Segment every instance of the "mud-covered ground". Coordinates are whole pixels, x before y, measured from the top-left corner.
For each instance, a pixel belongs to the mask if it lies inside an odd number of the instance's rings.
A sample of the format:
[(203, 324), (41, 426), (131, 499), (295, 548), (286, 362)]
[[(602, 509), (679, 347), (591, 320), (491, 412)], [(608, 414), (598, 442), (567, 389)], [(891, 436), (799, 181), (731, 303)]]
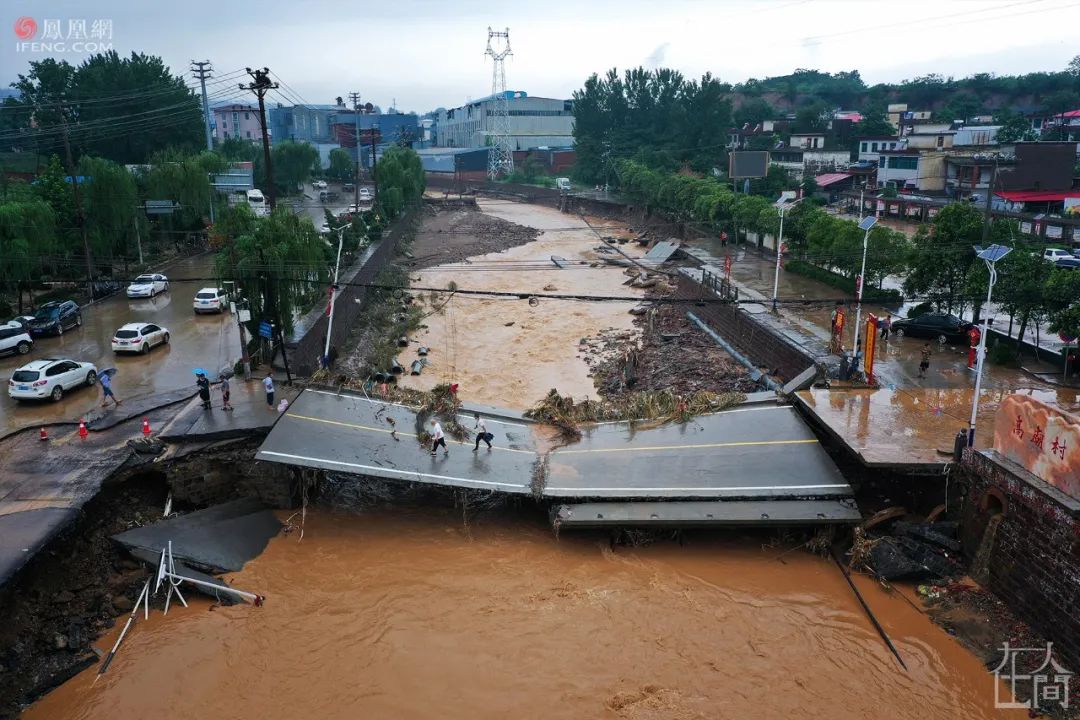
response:
[[(476, 206), (446, 207), (428, 203), (424, 208), (422, 224), (413, 241), (411, 248), (412, 258), (402, 262), (405, 266), (418, 269), (444, 264), (461, 262), (470, 257), (501, 251), (530, 242), (540, 236), (540, 231), (480, 212)], [(503, 202), (487, 200), (487, 203)]]
[(162, 477), (144, 475), (107, 487), (83, 508), (80, 518), (40, 553), (0, 593), (0, 704), (0, 718), (17, 718), (21, 705), (56, 686), (99, 659), (90, 646), (103, 631), (117, 623), (116, 617), (128, 614), (147, 576), (147, 570), (120, 550), (109, 536), (161, 518), (167, 491)]

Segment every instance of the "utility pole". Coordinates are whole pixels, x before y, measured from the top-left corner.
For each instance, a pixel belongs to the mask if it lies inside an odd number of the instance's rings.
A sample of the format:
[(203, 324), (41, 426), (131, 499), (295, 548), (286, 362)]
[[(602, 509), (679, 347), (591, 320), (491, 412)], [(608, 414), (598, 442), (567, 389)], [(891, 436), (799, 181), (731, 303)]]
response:
[(371, 130), (371, 151), (372, 173), (372, 180), (375, 186), (374, 205), (378, 205), (379, 193), (379, 189), (376, 172), (377, 167), (376, 156), (376, 143), (375, 132), (376, 126), (373, 122)]
[(265, 67), (261, 69), (246, 68), (247, 73), (252, 77), (252, 82), (246, 85), (241, 83), (238, 88), (254, 92), (258, 98), (262, 137), (263, 150), (267, 181), (267, 198), (271, 213), (276, 205), (276, 190), (274, 182), (274, 178), (264, 100), (266, 92), (279, 87), (278, 83), (271, 82), (269, 78), (270, 70)]
[(356, 143), (356, 159), (354, 177), (354, 204), (359, 211), (360, 158), (361, 149), (360, 138), (359, 118), (360, 106), (359, 107), (360, 94), (356, 92), (350, 92), (349, 97), (352, 102), (354, 111), (354, 119)]
[(211, 131), (211, 123), (206, 86), (206, 81), (211, 75), (213, 69), (209, 61), (191, 61), (191, 70), (195, 77), (199, 79), (201, 84), (202, 100), (204, 119), (206, 146), (208, 150), (213, 151), (213, 143)]
[(88, 288), (91, 300), (93, 300), (93, 281), (94, 277), (92, 256), (86, 226), (77, 171), (74, 162), (70, 142), (67, 116), (68, 108), (63, 103), (60, 108), (60, 115), (62, 126), (62, 134), (66, 157), (67, 170), (70, 176), (73, 187), (76, 215), (76, 221), (79, 228), (84, 248), (84, 254), (86, 266)]

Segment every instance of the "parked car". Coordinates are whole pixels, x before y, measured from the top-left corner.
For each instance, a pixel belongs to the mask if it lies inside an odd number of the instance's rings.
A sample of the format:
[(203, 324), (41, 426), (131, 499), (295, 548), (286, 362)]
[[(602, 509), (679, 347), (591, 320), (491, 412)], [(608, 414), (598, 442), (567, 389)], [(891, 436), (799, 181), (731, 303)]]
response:
[(1054, 262), (1055, 267), (1064, 269), (1073, 270), (1080, 268), (1080, 258), (1076, 257), (1069, 257), (1065, 258), (1061, 258), (1055, 261)]
[(127, 287), (126, 292), (128, 298), (136, 298), (153, 297), (159, 293), (167, 291), (169, 287), (168, 279), (165, 275), (158, 273), (152, 274), (144, 274), (136, 277)]
[(373, 198), (371, 190), (367, 187), (361, 187), (359, 190), (359, 200), (362, 202), (371, 202)]
[(92, 295), (95, 300), (103, 299), (111, 296), (117, 293), (125, 287), (121, 283), (110, 279), (95, 280), (92, 284)]
[(355, 187), (354, 183), (350, 182), (345, 182), (342, 187), (342, 191), (346, 193), (351, 193), (355, 192)]
[(97, 382), (97, 369), (92, 363), (80, 362), (68, 359), (49, 358), (30, 362), (16, 370), (9, 380), (8, 391), (9, 396), (18, 400), (33, 400), (50, 398), (54, 401), (61, 400), (65, 392), (84, 385), (91, 386)]
[(194, 313), (199, 314), (205, 312), (214, 312), (219, 313), (224, 312), (227, 302), (227, 298), (226, 293), (223, 289), (210, 287), (199, 290), (195, 295), (193, 302)]
[(30, 331), (30, 322), (35, 317), (32, 315), (19, 315), (4, 323), (5, 326), (17, 326), (23, 328), (29, 333)]
[(157, 345), (167, 345), (170, 339), (170, 335), (167, 329), (152, 323), (127, 323), (114, 333), (111, 344), (114, 353), (129, 352), (139, 352), (145, 354), (153, 347)]
[(17, 322), (13, 321), (0, 326), (0, 353), (16, 353), (22, 355), (27, 354), (33, 346), (34, 342), (27, 328)]
[(899, 337), (907, 336), (934, 339), (941, 343), (958, 344), (964, 344), (968, 342), (967, 333), (974, 325), (953, 315), (944, 313), (926, 313), (915, 318), (894, 320), (891, 327), (892, 334)]
[(33, 337), (51, 334), (62, 335), (65, 330), (80, 326), (82, 322), (80, 308), (73, 300), (53, 301), (43, 304), (34, 315), (33, 319), (29, 321), (30, 331)]
[(317, 180), (312, 182), (313, 189), (318, 190), (326, 190), (328, 186), (326, 182), (322, 180)]
[(1043, 251), (1042, 258), (1045, 260), (1051, 262), (1055, 262), (1062, 259), (1072, 259), (1074, 256), (1068, 251), (1058, 248), (1048, 248)]
[(323, 190), (319, 192), (319, 198), (320, 202), (325, 203), (330, 202), (334, 202), (339, 200), (339, 193), (335, 191)]

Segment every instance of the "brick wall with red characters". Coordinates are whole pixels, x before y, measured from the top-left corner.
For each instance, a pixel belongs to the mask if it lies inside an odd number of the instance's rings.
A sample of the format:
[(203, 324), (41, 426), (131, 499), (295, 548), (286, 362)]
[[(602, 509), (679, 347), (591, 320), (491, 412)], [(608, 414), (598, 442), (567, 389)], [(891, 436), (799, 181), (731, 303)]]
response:
[(1052, 641), (1071, 667), (1080, 667), (1080, 503), (994, 451), (974, 452), (967, 450), (959, 473), (967, 486), (962, 510), (961, 531), (965, 554), (972, 559), (976, 555), (991, 517), (999, 513), (1003, 515), (993, 540), (988, 568), (988, 589), (998, 596), (1022, 619)]

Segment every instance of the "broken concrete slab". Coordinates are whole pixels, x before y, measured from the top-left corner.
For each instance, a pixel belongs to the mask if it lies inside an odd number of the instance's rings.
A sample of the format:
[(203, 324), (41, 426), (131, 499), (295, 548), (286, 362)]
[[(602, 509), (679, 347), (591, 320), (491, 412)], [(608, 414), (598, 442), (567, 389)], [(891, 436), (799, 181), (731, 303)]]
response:
[(786, 383), (781, 390), (783, 394), (788, 395), (806, 389), (812, 385), (817, 376), (818, 372), (817, 367), (812, 365)]
[(252, 498), (244, 498), (120, 533), (112, 538), (134, 553), (139, 550), (151, 553), (156, 557), (172, 541), (174, 557), (189, 566), (214, 573), (241, 571), (246, 562), (259, 555), (269, 541), (281, 530), (281, 523), (270, 509), (259, 500)]

